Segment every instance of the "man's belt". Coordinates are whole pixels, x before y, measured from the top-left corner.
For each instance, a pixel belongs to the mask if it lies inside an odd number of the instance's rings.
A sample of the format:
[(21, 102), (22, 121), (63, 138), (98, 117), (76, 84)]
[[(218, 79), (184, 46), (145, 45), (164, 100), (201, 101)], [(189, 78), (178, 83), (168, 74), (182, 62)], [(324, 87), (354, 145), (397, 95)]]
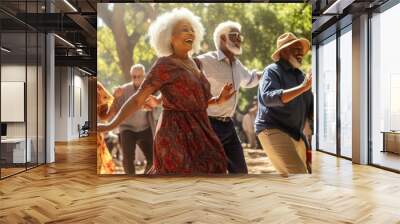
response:
[(217, 121), (227, 122), (231, 121), (231, 118), (229, 117), (223, 117), (209, 116), (210, 119), (219, 120)]

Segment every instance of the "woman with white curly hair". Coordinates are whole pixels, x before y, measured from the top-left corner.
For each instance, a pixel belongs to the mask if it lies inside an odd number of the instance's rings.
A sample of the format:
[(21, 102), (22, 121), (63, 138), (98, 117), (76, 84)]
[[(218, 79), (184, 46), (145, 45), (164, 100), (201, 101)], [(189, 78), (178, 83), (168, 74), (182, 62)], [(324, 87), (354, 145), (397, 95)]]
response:
[(145, 104), (154, 104), (155, 99), (149, 95), (160, 90), (163, 110), (156, 129), (153, 150), (153, 165), (148, 174), (191, 174), (226, 173), (227, 167), (225, 154), (221, 144), (210, 124), (206, 110), (208, 105), (224, 103), (235, 93), (231, 84), (226, 84), (221, 90), (219, 96), (213, 97), (210, 91), (210, 86), (201, 69), (200, 61), (190, 56), (199, 50), (204, 33), (204, 29), (199, 18), (190, 11), (184, 8), (179, 8), (166, 13), (158, 17), (151, 25), (149, 29), (150, 44), (156, 52), (158, 57), (136, 94), (132, 95), (109, 124), (98, 124), (98, 130), (103, 131), (115, 128), (118, 124)]

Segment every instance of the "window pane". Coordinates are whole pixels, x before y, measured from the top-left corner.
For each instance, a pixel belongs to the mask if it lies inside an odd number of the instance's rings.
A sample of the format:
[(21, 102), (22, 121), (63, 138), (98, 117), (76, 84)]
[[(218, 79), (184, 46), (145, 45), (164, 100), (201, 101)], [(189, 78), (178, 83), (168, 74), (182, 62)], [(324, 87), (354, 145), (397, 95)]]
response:
[(340, 77), (340, 103), (341, 139), (341, 155), (347, 157), (352, 158), (352, 34), (351, 29), (350, 31), (341, 35), (340, 40), (340, 70), (341, 68)]
[[(372, 46), (371, 52), (372, 66), (372, 75), (371, 79), (372, 93), (371, 106), (372, 124), (372, 162), (376, 164), (394, 169), (400, 170), (400, 157), (398, 153), (400, 153), (400, 102), (399, 98), (400, 94), (400, 70), (398, 56), (400, 49), (400, 44), (393, 44), (398, 42), (399, 31), (393, 27), (398, 27), (398, 21), (400, 21), (400, 3), (392, 8), (380, 14), (375, 14), (371, 20), (372, 38), (371, 36)], [(386, 134), (381, 132), (389, 132)]]
[(38, 70), (37, 66), (38, 58), (37, 56), (38, 52), (37, 45), (38, 37), (36, 32), (28, 32), (27, 35), (28, 60), (27, 63), (27, 79), (26, 83), (27, 89), (26, 99), (27, 107), (27, 140), (31, 151), (30, 156), (30, 160), (28, 163), (28, 168), (33, 167), (37, 165), (37, 111), (37, 76)]
[(25, 170), (25, 162), (30, 162), (31, 158), (30, 143), (26, 144), (26, 133), (25, 106), (26, 76), (26, 32), (9, 32), (1, 34), (1, 48), (7, 50), (1, 50), (1, 107), (0, 105), (1, 113), (2, 132), (1, 149), (1, 172), (2, 178)]
[(327, 152), (336, 153), (336, 41), (334, 36), (333, 40), (319, 46), (318, 75), (318, 145), (319, 149)]
[(316, 69), (317, 60), (316, 49), (317, 49), (315, 45), (313, 45), (312, 48), (312, 75), (313, 75), (312, 79), (312, 83), (313, 101), (314, 101), (313, 108), (314, 113), (313, 124), (313, 134), (311, 143), (312, 145), (312, 149), (315, 150), (316, 148), (316, 121), (317, 123), (316, 114), (316, 108), (317, 102), (316, 98), (317, 94), (317, 86), (316, 81), (315, 74), (317, 74)]

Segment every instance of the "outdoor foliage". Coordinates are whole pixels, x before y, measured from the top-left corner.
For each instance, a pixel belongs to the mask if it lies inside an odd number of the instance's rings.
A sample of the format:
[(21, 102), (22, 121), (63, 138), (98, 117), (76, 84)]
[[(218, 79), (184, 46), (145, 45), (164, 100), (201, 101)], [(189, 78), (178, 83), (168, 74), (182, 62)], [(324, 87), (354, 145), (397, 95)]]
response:
[[(277, 37), (281, 34), (289, 31), (300, 37), (305, 37), (311, 41), (311, 6), (307, 4), (288, 4), (248, 3), (244, 4), (234, 3), (215, 3), (211, 4), (203, 3), (166, 3), (162, 4), (150, 3), (120, 3), (116, 4), (98, 4), (98, 15), (99, 19), (98, 32), (98, 79), (110, 90), (123, 83), (129, 81), (129, 67), (135, 63), (142, 63), (148, 70), (156, 58), (155, 53), (148, 44), (147, 30), (152, 21), (159, 15), (174, 8), (181, 7), (186, 7), (202, 18), (202, 22), (206, 30), (206, 34), (202, 46), (202, 53), (215, 50), (212, 35), (216, 26), (223, 21), (230, 20), (239, 22), (242, 26), (242, 33), (245, 39), (242, 45), (244, 54), (238, 58), (250, 69), (257, 69), (261, 71), (272, 62), (270, 56), (275, 50)], [(247, 111), (252, 98), (257, 94), (257, 88), (240, 90), (239, 111)], [(311, 53), (304, 60), (304, 71), (308, 71), (311, 66)]]

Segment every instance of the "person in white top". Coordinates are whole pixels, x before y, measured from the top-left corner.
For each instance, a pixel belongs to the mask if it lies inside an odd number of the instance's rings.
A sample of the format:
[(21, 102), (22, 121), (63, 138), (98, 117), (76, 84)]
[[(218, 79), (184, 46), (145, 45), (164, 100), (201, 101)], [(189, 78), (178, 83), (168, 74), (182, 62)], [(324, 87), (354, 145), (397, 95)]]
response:
[(236, 57), (242, 53), (241, 44), (243, 40), (241, 32), (241, 24), (231, 21), (227, 21), (218, 25), (215, 30), (213, 36), (215, 46), (217, 50), (200, 55), (198, 58), (201, 62), (202, 68), (206, 77), (211, 85), (211, 92), (213, 95), (218, 94), (220, 89), (227, 83), (232, 83), (236, 92), (234, 96), (222, 104), (216, 105), (210, 105), (207, 110), (210, 121), (223, 146), (228, 159), (228, 169), (229, 173), (248, 173), (242, 146), (235, 130), (232, 118), (235, 112), (238, 100), (238, 91), (240, 87), (251, 88), (258, 85), (261, 73), (255, 70), (249, 71)]

